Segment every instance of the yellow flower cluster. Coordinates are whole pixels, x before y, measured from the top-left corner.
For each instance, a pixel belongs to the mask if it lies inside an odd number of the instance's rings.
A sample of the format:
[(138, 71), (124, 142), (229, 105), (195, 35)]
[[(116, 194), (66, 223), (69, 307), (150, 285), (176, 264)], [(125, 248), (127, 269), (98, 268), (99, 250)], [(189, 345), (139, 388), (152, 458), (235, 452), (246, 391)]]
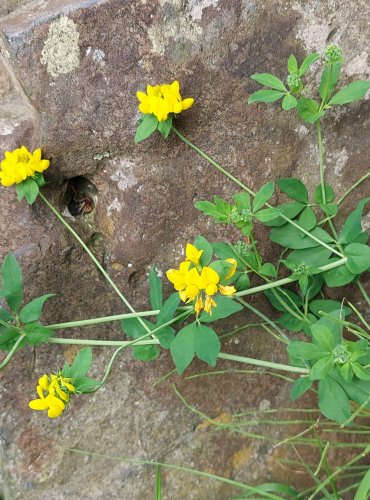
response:
[(136, 94), (140, 102), (139, 109), (143, 114), (154, 114), (159, 121), (165, 121), (170, 113), (178, 114), (183, 111), (191, 107), (194, 102), (194, 98), (187, 98), (183, 100), (180, 94), (179, 81), (175, 81), (171, 84), (156, 85), (155, 87), (148, 85), (147, 88), (147, 94), (140, 91)]
[[(56, 375), (50, 373), (50, 379), (45, 373), (38, 381), (37, 391), (39, 398), (29, 402), (29, 407), (34, 410), (48, 410), (48, 418), (55, 418), (61, 415), (70, 399), (70, 393), (75, 393), (75, 388), (71, 383), (71, 379), (64, 377), (60, 372)], [(44, 393), (48, 394), (45, 397)]]
[(5, 151), (5, 158), (0, 165), (0, 181), (3, 186), (10, 186), (14, 184), (19, 184), (28, 178), (33, 176), (37, 173), (40, 173), (49, 167), (50, 161), (41, 158), (41, 149), (39, 148), (32, 153), (29, 152), (25, 146), (23, 146), (11, 152)]
[[(194, 301), (194, 308), (197, 315), (204, 309), (207, 313), (211, 314), (211, 308), (218, 306), (212, 297), (219, 292), (223, 295), (232, 296), (236, 291), (235, 286), (224, 285), (220, 284), (220, 277), (216, 271), (210, 267), (206, 266), (202, 267), (199, 263), (203, 250), (198, 250), (193, 244), (187, 244), (186, 249), (186, 259), (180, 264), (179, 269), (169, 269), (166, 274), (170, 282), (173, 283), (174, 287), (179, 293), (181, 300), (188, 303)], [(228, 280), (234, 275), (237, 265), (236, 259), (231, 258), (224, 261), (232, 264), (229, 272), (224, 279)]]

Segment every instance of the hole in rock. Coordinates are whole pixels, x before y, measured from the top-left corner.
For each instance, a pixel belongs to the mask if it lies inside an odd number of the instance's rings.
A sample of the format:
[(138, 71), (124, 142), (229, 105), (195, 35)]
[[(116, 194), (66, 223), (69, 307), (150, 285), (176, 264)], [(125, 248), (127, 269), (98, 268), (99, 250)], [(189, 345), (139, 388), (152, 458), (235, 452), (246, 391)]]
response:
[(98, 191), (94, 184), (88, 179), (82, 176), (78, 176), (68, 180), (65, 195), (65, 202), (71, 215), (76, 216), (81, 215), (85, 215), (93, 211), (98, 201)]

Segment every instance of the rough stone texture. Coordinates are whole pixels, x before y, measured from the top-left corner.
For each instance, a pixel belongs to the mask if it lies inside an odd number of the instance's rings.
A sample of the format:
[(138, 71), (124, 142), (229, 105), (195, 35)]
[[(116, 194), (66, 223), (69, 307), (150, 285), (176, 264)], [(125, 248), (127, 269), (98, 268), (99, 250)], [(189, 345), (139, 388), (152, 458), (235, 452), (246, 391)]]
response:
[[(235, 187), (173, 136), (166, 141), (155, 136), (135, 147), (133, 140), (137, 115), (136, 91), (147, 85), (180, 79), (183, 96), (194, 96), (197, 103), (178, 120), (178, 127), (240, 179), (255, 189), (274, 177), (294, 174), (313, 186), (318, 183), (317, 155), (314, 130), (300, 124), (293, 114), (288, 117), (274, 105), (246, 107), (247, 94), (258, 88), (248, 77), (255, 72), (270, 71), (285, 77), (285, 62), (292, 51), (302, 59), (309, 50), (322, 50), (328, 41), (341, 44), (347, 61), (343, 71), (344, 81), (370, 76), (366, 49), (368, 1), (318, 1), (217, 0), (165, 1), (44, 0), (33, 2), (5, 17), (0, 24), (3, 36), (0, 81), (0, 122), (1, 150), (12, 149), (22, 143), (32, 148), (41, 144), (46, 156), (53, 161), (47, 176), (52, 183), (46, 192), (63, 211), (64, 179), (86, 174), (99, 190), (99, 204), (91, 216), (70, 220), (137, 308), (147, 307), (146, 283), (148, 267), (156, 262), (161, 273), (179, 262), (184, 244), (201, 232), (212, 239), (229, 237), (227, 229), (213, 226), (193, 208), (193, 201), (219, 195), (231, 198)], [(33, 396), (37, 376), (72, 359), (76, 349), (46, 345), (35, 352), (23, 350), (1, 376), (4, 486), (14, 498), (44, 499), (153, 498), (154, 469), (72, 454), (64, 448), (73, 447), (130, 458), (152, 459), (189, 466), (255, 484), (262, 481), (293, 481), (291, 471), (282, 471), (276, 464), (276, 453), (269, 444), (218, 432), (201, 424), (201, 418), (184, 407), (167, 382), (153, 388), (154, 381), (173, 367), (166, 353), (149, 366), (132, 360), (127, 352), (120, 357), (105, 388), (94, 396), (80, 397), (67, 414), (55, 422), (29, 411), (27, 403)], [(17, 204), (13, 191), (1, 189), (0, 257), (13, 250), (23, 266), (29, 298), (51, 291), (59, 295), (45, 307), (45, 323), (117, 313), (124, 309), (85, 255), (40, 201), (30, 209), (25, 203)], [(190, 381), (174, 378), (189, 402), (212, 417), (264, 406), (288, 406), (289, 385), (275, 379), (232, 374), (225, 377), (206, 377)], [(365, 172), (368, 162), (369, 100), (334, 113), (325, 126), (327, 157), (327, 178), (341, 193)], [(223, 484), (168, 470), (164, 474), (165, 499), (232, 498), (233, 492)], [(285, 362), (284, 350), (268, 342), (262, 332), (247, 330), (237, 342), (227, 341), (224, 351)], [(70, 40), (61, 45), (49, 29), (66, 17), (78, 33), (78, 68), (76, 41), (70, 47), (74, 55), (71, 64), (64, 59)], [(121, 338), (117, 324), (64, 332), (87, 338)], [(101, 376), (110, 355), (95, 348), (94, 374)], [(347, 211), (360, 199), (367, 186), (362, 186), (345, 205)], [(235, 319), (235, 324), (256, 320), (248, 314)], [(205, 364), (195, 362), (189, 373), (205, 370)], [(5, 15), (17, 4), (8, 1)], [(267, 239), (267, 233), (260, 229), (258, 239)], [(275, 251), (265, 246), (266, 258)]]

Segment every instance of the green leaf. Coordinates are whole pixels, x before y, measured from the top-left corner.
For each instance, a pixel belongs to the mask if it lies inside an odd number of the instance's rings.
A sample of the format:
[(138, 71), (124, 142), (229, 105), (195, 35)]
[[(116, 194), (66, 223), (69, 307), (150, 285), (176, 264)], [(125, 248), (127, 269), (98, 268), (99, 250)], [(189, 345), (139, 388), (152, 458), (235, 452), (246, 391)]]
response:
[(18, 201), (21, 201), (24, 197), (30, 205), (34, 203), (39, 193), (39, 187), (36, 181), (29, 177), (26, 180), (16, 185), (16, 189)]
[(290, 312), (284, 312), (280, 318), (278, 319), (278, 323), (288, 330), (292, 332), (297, 332), (302, 331), (304, 324), (304, 320), (299, 319), (294, 316), (292, 316)]
[(149, 272), (150, 299), (151, 307), (155, 310), (161, 309), (163, 301), (162, 286), (162, 282), (159, 278), (155, 267), (152, 267)]
[(299, 219), (299, 225), (305, 229), (307, 231), (309, 231), (315, 227), (317, 223), (315, 212), (311, 209), (313, 208), (307, 206), (302, 212)]
[(318, 345), (322, 350), (329, 352), (333, 350), (335, 345), (333, 336), (329, 328), (317, 323), (311, 326), (311, 331), (314, 343)]
[(213, 252), (214, 250), (215, 255), (221, 259), (225, 260), (229, 258), (234, 258), (237, 262), (239, 267), (244, 267), (243, 261), (241, 259), (239, 255), (235, 251), (233, 246), (227, 243), (220, 242), (216, 242), (212, 244)]
[(8, 311), (7, 310), (0, 307), (0, 319), (3, 321), (7, 321), (5, 322), (11, 321), (14, 319), (13, 315)]
[(199, 325), (196, 330), (194, 338), (194, 343), (195, 351), (199, 359), (203, 360), (210, 365), (214, 367), (216, 364), (217, 358), (220, 351), (221, 346), (220, 341), (217, 335), (214, 330), (204, 325)]
[(32, 178), (37, 184), (39, 188), (40, 188), (47, 184), (47, 183), (44, 178), (43, 174), (38, 172), (35, 172)]
[(370, 380), (370, 371), (365, 369), (365, 368), (358, 363), (354, 362), (350, 364), (353, 371), (357, 378), (358, 378), (361, 380)]
[(311, 388), (313, 382), (307, 377), (303, 377), (296, 379), (291, 390), (290, 395), (291, 399), (294, 401), (296, 400)]
[(271, 181), (261, 187), (256, 194), (253, 201), (252, 208), (253, 212), (255, 212), (259, 210), (272, 196), (274, 192), (275, 187), (274, 182)]
[[(16, 342), (19, 338), (19, 333), (15, 330), (10, 328), (6, 328), (1, 325), (0, 326), (0, 350), (6, 351), (10, 351)], [(25, 339), (24, 339), (19, 347), (20, 348), (24, 346), (25, 344)]]
[(318, 389), (319, 395), (319, 407), (324, 416), (339, 423), (344, 423), (350, 416), (350, 407), (347, 395), (337, 382), (332, 377), (328, 377), (319, 381)]
[(13, 254), (8, 254), (5, 258), (2, 267), (2, 296), (4, 296), (7, 303), (11, 310), (17, 312), (21, 304), (23, 297), (23, 293), (22, 272), (20, 267), (16, 259)]
[(90, 370), (92, 363), (92, 351), (91, 347), (85, 347), (80, 350), (76, 356), (70, 368), (73, 374), (74, 372), (74, 377), (78, 377), (83, 376)]
[[(328, 203), (333, 201), (334, 199), (334, 193), (333, 189), (330, 185), (326, 184), (324, 184), (324, 189), (326, 201)], [(315, 189), (314, 192), (314, 198), (315, 202), (321, 205), (323, 202), (322, 191), (320, 183)]]
[(26, 338), (28, 343), (33, 346), (38, 345), (47, 341), (54, 333), (54, 331), (38, 323), (29, 323), (25, 326)]
[[(344, 264), (343, 265), (327, 271), (323, 273), (324, 278), (326, 285), (332, 288), (343, 286), (355, 280), (356, 278), (356, 274), (351, 273)], [(329, 263), (337, 261), (339, 259), (329, 259)]]
[(250, 281), (249, 277), (247, 273), (242, 273), (239, 277), (234, 285), (237, 291), (242, 291), (247, 289), (250, 288)]
[(210, 316), (207, 312), (203, 311), (199, 319), (202, 322), (207, 323), (228, 317), (233, 314), (243, 309), (242, 305), (235, 301), (230, 297), (220, 295), (213, 297), (218, 307), (213, 307), (211, 311), (212, 314)]
[(170, 321), (173, 317), (179, 305), (180, 301), (179, 293), (175, 292), (167, 299), (161, 308), (159, 313), (157, 317), (157, 325), (161, 325)]
[(259, 273), (265, 276), (272, 277), (276, 277), (276, 270), (273, 264), (271, 263), (266, 263), (262, 265), (263, 266), (259, 269)]
[(342, 89), (334, 95), (328, 103), (330, 106), (347, 104), (362, 99), (370, 88), (370, 81), (360, 81), (360, 80), (352, 83)]
[(299, 117), (304, 121), (312, 124), (325, 115), (325, 111), (319, 111), (319, 106), (317, 102), (313, 100), (302, 97), (297, 101), (297, 108)]
[(333, 336), (335, 345), (342, 343), (342, 331), (343, 327), (339, 321), (338, 321), (341, 317), (341, 310), (337, 310), (328, 313), (328, 315), (322, 317), (316, 324), (327, 327), (331, 332)]
[(161, 329), (154, 334), (158, 339), (160, 343), (161, 347), (166, 348), (166, 349), (170, 348), (172, 342), (175, 336), (175, 332), (173, 328), (172, 328), (168, 326)]
[(195, 203), (194, 202), (194, 207), (200, 211), (204, 213), (204, 214), (214, 218), (217, 222), (228, 222), (229, 217), (223, 214), (220, 214), (215, 204), (209, 201), (199, 201)]
[(278, 90), (285, 92), (286, 88), (283, 82), (279, 79), (273, 75), (269, 73), (261, 73), (257, 74), (253, 74), (250, 78), (256, 81), (262, 85)]
[[(85, 376), (79, 376), (78, 378), (73, 381), (73, 385), (75, 386), (76, 392), (81, 394), (90, 392), (95, 389), (101, 385), (99, 381), (97, 381)], [(63, 373), (66, 377), (70, 376), (65, 373), (64, 369), (63, 368)]]
[(344, 252), (348, 259), (346, 264), (345, 264), (350, 273), (359, 274), (367, 270), (370, 266), (370, 248), (366, 245), (358, 243), (352, 243), (345, 247)]
[(261, 222), (267, 222), (275, 219), (281, 215), (281, 211), (277, 208), (266, 208), (268, 209), (263, 209), (253, 214), (254, 217)]
[(290, 94), (286, 94), (282, 102), (282, 108), (287, 111), (292, 109), (296, 108), (298, 103), (296, 98), (292, 95)]
[(370, 197), (360, 200), (355, 210), (350, 213), (346, 220), (344, 224), (341, 232), (339, 236), (339, 242), (343, 244), (350, 243), (354, 241), (362, 232), (361, 219), (364, 208), (366, 204), (370, 202)]
[(176, 367), (176, 371), (181, 375), (193, 359), (195, 354), (195, 345), (194, 341), (195, 335), (197, 330), (196, 323), (191, 323), (180, 330), (173, 341), (171, 345), (170, 351)]
[(364, 500), (370, 496), (370, 469), (369, 469), (364, 476), (361, 481), (355, 495), (354, 500)]
[(160, 355), (160, 351), (157, 346), (153, 345), (145, 345), (139, 346), (133, 345), (132, 348), (133, 358), (137, 360), (144, 361), (151, 361), (155, 359)]
[(248, 100), (248, 104), (252, 104), (256, 102), (260, 102), (269, 103), (274, 102), (282, 98), (285, 94), (286, 93), (275, 90), (259, 90), (250, 95)]
[(339, 210), (339, 206), (335, 203), (329, 203), (325, 205), (321, 205), (321, 208), (328, 217), (332, 217), (336, 215), (337, 214)]
[(351, 314), (351, 309), (347, 307), (340, 307), (342, 306), (341, 302), (335, 300), (327, 299), (320, 299), (309, 302), (309, 307), (310, 311), (318, 317), (322, 316), (318, 313), (321, 311), (328, 314), (329, 313), (342, 309), (342, 313), (344, 317)]
[(167, 139), (170, 133), (172, 126), (172, 115), (171, 115), (164, 121), (162, 121), (158, 123), (158, 130), (162, 135), (165, 139)]
[(322, 73), (319, 90), (320, 96), (325, 102), (330, 96), (333, 91), (336, 84), (339, 78), (341, 66), (340, 62), (335, 64), (327, 66)]
[(203, 266), (207, 266), (211, 260), (213, 254), (213, 250), (212, 246), (203, 236), (199, 235), (195, 240), (194, 242), (194, 246), (199, 250), (203, 250), (203, 252), (200, 258), (200, 264)]
[(142, 116), (137, 129), (134, 140), (136, 144), (147, 138), (156, 130), (159, 123), (158, 119), (152, 114), (146, 114)]
[(250, 198), (249, 194), (245, 192), (241, 192), (234, 195), (234, 199), (235, 205), (238, 210), (238, 211), (247, 210), (251, 210), (251, 205)]
[[(303, 233), (297, 228), (289, 224), (285, 225), (285, 226), (273, 228), (270, 232), (269, 239), (275, 243), (277, 243), (286, 248), (290, 248), (295, 250), (311, 248), (319, 246), (319, 243)], [(310, 233), (317, 238), (326, 243), (330, 243), (334, 241), (331, 236), (325, 231), (319, 227), (315, 227)]]
[(298, 72), (298, 65), (296, 57), (292, 54), (291, 54), (288, 60), (287, 65), (288, 72), (291, 74), (294, 74)]
[(326, 378), (334, 366), (333, 355), (327, 355), (319, 360), (314, 364), (312, 368), (309, 376), (311, 380), (320, 380)]
[(34, 321), (38, 320), (41, 315), (44, 304), (47, 300), (56, 294), (47, 294), (34, 299), (22, 308), (19, 314), (19, 318), (22, 323), (30, 323)]
[(288, 344), (287, 349), (288, 353), (292, 356), (307, 361), (321, 358), (327, 355), (328, 353), (312, 343), (296, 341), (292, 341)]
[(289, 197), (299, 202), (308, 203), (308, 194), (307, 189), (303, 183), (299, 179), (293, 178), (279, 178), (277, 183), (281, 191), (285, 193)]
[(312, 64), (320, 58), (320, 55), (317, 53), (311, 53), (313, 54), (309, 54), (303, 61), (300, 67), (299, 71), (299, 75), (300, 77), (304, 75)]
[(317, 268), (328, 264), (330, 255), (331, 255), (332, 251), (321, 245), (316, 247), (307, 249), (297, 250), (292, 251), (288, 256), (286, 260), (294, 262), (298, 264), (305, 264), (309, 266)]
[(286, 312), (286, 308), (282, 302), (287, 303), (291, 308), (292, 302), (299, 308), (303, 306), (302, 299), (296, 294), (290, 290), (286, 289), (267, 289), (264, 293), (275, 309), (282, 312)]
[[(283, 215), (291, 220), (301, 212), (305, 208), (306, 204), (294, 201), (295, 202), (291, 202), (283, 204), (278, 207), (282, 215)], [(264, 225), (269, 226), (281, 226), (287, 224), (287, 221), (280, 216), (272, 221), (265, 222)]]

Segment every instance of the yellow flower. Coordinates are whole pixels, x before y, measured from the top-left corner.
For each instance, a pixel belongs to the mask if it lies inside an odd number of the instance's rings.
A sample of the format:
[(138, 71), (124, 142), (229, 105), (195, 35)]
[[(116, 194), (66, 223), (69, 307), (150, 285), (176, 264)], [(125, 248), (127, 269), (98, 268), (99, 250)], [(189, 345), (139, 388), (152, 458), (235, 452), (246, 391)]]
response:
[[(39, 383), (37, 387), (37, 391), (39, 398), (29, 402), (29, 408), (36, 410), (48, 410), (48, 418), (55, 418), (61, 415), (65, 408), (65, 404), (68, 403), (70, 398), (69, 393), (71, 392), (75, 392), (75, 388), (71, 382), (70, 378), (63, 377), (62, 373), (60, 371), (58, 375), (50, 374), (50, 378), (45, 374), (39, 379)], [(48, 393), (45, 397), (44, 392)]]
[(190, 261), (196, 265), (200, 263), (199, 262), (200, 258), (203, 253), (203, 250), (199, 250), (193, 245), (189, 243), (186, 246), (186, 261)]
[(194, 98), (188, 98), (183, 100), (180, 94), (179, 81), (175, 81), (171, 84), (156, 85), (155, 87), (148, 85), (146, 94), (139, 91), (136, 95), (140, 102), (138, 110), (144, 114), (154, 114), (159, 121), (165, 121), (171, 113), (177, 114), (191, 107), (194, 102)]
[(237, 261), (233, 258), (229, 258), (225, 261), (232, 264), (232, 266), (229, 271), (229, 272), (225, 278), (225, 280), (227, 280), (232, 277), (235, 273), (237, 266)]
[(33, 176), (37, 173), (40, 173), (49, 167), (50, 161), (41, 159), (41, 149), (39, 148), (32, 153), (29, 152), (25, 146), (23, 146), (11, 152), (5, 151), (5, 158), (0, 165), (0, 181), (3, 186), (10, 186), (14, 184), (19, 184), (28, 178)]
[(179, 270), (171, 269), (166, 272), (166, 275), (168, 279), (171, 283), (173, 283), (175, 290), (180, 291), (184, 289), (186, 285), (185, 278), (186, 275), (188, 271), (190, 264), (190, 262), (182, 262), (180, 265)]

